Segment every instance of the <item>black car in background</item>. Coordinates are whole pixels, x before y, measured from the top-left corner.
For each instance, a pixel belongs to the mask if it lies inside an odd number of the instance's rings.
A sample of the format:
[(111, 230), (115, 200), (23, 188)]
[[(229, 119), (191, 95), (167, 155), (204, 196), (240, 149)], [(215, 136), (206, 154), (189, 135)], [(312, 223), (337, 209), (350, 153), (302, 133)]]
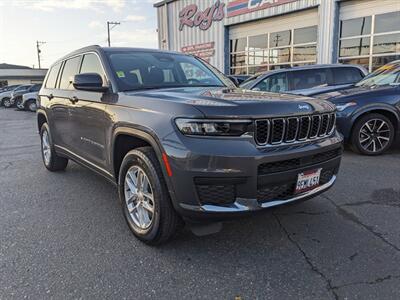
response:
[(365, 77), (368, 73), (365, 68), (355, 65), (329, 64), (331, 65), (310, 65), (286, 69), (282, 69), (271, 71), (253, 76), (240, 85), (240, 88), (257, 91), (263, 91), (279, 93), (287, 93), (311, 96), (326, 92), (351, 86)]
[(318, 98), (330, 101), (336, 105), (337, 109), (337, 121), (338, 129), (344, 136), (346, 141), (350, 144), (352, 149), (356, 152), (367, 155), (378, 155), (383, 153), (388, 150), (397, 137), (399, 137), (400, 117), (400, 61), (394, 61), (378, 69), (362, 80), (358, 83), (351, 87), (340, 90), (319, 95)]

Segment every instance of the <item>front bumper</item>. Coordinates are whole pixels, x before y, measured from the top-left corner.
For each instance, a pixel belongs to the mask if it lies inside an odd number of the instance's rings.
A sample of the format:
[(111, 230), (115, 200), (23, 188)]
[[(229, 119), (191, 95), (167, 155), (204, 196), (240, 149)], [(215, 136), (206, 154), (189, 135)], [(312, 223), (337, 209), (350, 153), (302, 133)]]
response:
[[(340, 165), (343, 140), (341, 135), (335, 132), (331, 137), (307, 143), (302, 144), (262, 148), (256, 148), (250, 137), (241, 139), (227, 139), (221, 144), (221, 139), (180, 137), (180, 142), (185, 144), (178, 146), (176, 142), (172, 148), (170, 143), (164, 145), (172, 170), (173, 176), (169, 178), (171, 194), (175, 208), (182, 216), (192, 219), (220, 219), (243, 215), (268, 208), (311, 198), (330, 188), (335, 182)], [(323, 179), (318, 187), (310, 191), (299, 194), (294, 194), (294, 186), (300, 172), (322, 168)], [(324, 153), (338, 153), (323, 160)], [(271, 166), (271, 170), (267, 167), (260, 171), (262, 166)]]

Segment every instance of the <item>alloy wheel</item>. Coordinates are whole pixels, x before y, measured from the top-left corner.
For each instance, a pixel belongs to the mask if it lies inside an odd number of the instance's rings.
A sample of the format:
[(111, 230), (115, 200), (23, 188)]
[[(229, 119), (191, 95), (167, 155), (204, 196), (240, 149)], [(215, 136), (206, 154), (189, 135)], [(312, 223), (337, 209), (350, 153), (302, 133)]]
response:
[(390, 141), (390, 128), (387, 122), (381, 119), (371, 119), (366, 122), (361, 128), (359, 134), (359, 141), (362, 148), (366, 151), (374, 153), (380, 151), (386, 147)]
[(50, 145), (48, 132), (45, 130), (42, 135), (42, 148), (44, 160), (45, 164), (48, 165), (50, 164), (51, 156), (51, 150)]
[(33, 101), (29, 103), (28, 107), (30, 111), (35, 112), (37, 109), (36, 103)]
[(136, 166), (132, 166), (126, 174), (125, 179), (124, 190), (126, 205), (130, 216), (132, 220), (136, 226), (143, 230), (150, 227), (154, 218), (154, 212), (155, 210), (153, 190), (147, 175), (145, 173), (140, 167)]

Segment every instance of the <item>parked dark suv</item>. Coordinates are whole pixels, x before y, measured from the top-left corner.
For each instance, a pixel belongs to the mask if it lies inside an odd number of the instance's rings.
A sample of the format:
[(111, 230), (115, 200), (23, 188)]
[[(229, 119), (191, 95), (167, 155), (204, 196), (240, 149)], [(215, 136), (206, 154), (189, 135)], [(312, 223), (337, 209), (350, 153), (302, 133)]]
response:
[(125, 217), (130, 228), (139, 239), (151, 244), (158, 244), (170, 238), (184, 220), (199, 232), (199, 227), (212, 231), (213, 227), (205, 224), (312, 197), (331, 187), (335, 182), (341, 158), (342, 138), (335, 129), (335, 113), (333, 104), (322, 100), (312, 100), (306, 97), (254, 92), (244, 92), (213, 67), (195, 57), (172, 52), (127, 48), (104, 48), (92, 46), (74, 52), (55, 63), (49, 70), (39, 95), (37, 119), (41, 137), (43, 162), (48, 170), (53, 171), (65, 170), (69, 158), (104, 176), (117, 185)]
[(314, 96), (318, 94), (348, 87), (353, 85), (359, 81), (367, 75), (367, 71), (363, 67), (356, 65), (330, 64), (328, 65), (319, 64), (315, 65), (309, 65), (284, 69), (275, 70), (256, 75), (243, 82), (240, 87), (247, 89), (258, 91), (264, 91), (280, 93), (288, 93), (309, 96)]

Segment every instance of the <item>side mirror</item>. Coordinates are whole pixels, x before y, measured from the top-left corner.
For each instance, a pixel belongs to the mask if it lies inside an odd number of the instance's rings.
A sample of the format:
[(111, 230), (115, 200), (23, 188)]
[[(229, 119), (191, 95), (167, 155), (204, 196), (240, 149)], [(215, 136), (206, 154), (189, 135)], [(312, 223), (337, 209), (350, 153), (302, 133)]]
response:
[(237, 88), (240, 84), (239, 80), (235, 77), (233, 76), (228, 76), (229, 79), (234, 83)]
[(110, 88), (106, 86), (103, 86), (103, 80), (101, 76), (99, 74), (95, 73), (81, 73), (83, 74), (78, 74), (74, 76), (72, 83), (75, 89), (85, 91), (99, 92), (104, 93)]

